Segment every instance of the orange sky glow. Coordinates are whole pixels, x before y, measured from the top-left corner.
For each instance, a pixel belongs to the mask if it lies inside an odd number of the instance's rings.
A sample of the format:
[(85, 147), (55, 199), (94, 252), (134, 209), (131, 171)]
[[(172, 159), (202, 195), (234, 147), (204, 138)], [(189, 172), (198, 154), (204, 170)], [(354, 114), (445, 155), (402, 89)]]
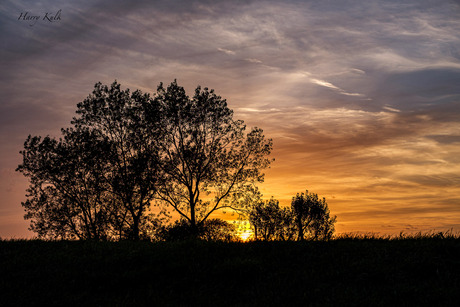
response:
[[(153, 4), (148, 1), (100, 1), (44, 1), (37, 3), (22, 1), (7, 1), (1, 5), (2, 35), (0, 61), (1, 74), (0, 131), (0, 238), (32, 237), (21, 206), (28, 183), (15, 169), (21, 161), (19, 153), (28, 134), (59, 136), (60, 128), (68, 126), (78, 103), (88, 96), (96, 82), (110, 84), (116, 79), (123, 87), (153, 93), (160, 82), (167, 84), (176, 79), (190, 96), (197, 85), (214, 89), (216, 93), (226, 99), (236, 118), (244, 120), (248, 127), (261, 127), (266, 137), (273, 139), (274, 147), (271, 157), (275, 158), (260, 187), (265, 199), (273, 197), (288, 206), (293, 195), (307, 190), (327, 199), (332, 215), (337, 215), (336, 232), (368, 232), (391, 234), (450, 230), (460, 232), (460, 5), (454, 1), (368, 1), (364, 2), (330, 1), (251, 1), (244, 2), (166, 1)], [(41, 20), (32, 25), (18, 18), (23, 11), (40, 14), (61, 9), (61, 20), (52, 23)], [(235, 219), (228, 214), (216, 214), (227, 220)]]

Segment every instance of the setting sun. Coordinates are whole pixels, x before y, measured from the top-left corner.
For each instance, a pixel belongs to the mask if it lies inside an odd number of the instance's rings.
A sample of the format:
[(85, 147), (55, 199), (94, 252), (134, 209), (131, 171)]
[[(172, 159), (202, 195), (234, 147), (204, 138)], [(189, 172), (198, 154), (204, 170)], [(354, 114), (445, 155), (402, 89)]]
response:
[(252, 235), (253, 237), (253, 232), (250, 230), (244, 230), (244, 231), (238, 234), (239, 238), (244, 242), (250, 241), (248, 240), (250, 239)]

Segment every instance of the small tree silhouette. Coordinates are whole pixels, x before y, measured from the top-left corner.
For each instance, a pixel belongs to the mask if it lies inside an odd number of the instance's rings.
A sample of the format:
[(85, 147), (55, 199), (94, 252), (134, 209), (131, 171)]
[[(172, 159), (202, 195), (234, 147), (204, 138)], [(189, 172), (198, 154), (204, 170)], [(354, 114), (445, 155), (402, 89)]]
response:
[(312, 239), (328, 239), (332, 237), (334, 230), (334, 223), (337, 221), (335, 216), (331, 218), (328, 206), (325, 198), (319, 199), (317, 194), (307, 192), (295, 195), (291, 203), (291, 207), (294, 217), (298, 233), (297, 240), (304, 240), (306, 233)]
[(307, 238), (315, 240), (323, 240), (330, 239), (334, 232), (334, 224), (336, 221), (336, 217), (330, 217), (330, 213), (325, 198), (319, 199), (317, 194), (307, 192), (298, 194), (292, 198), (291, 208), (281, 208), (278, 201), (273, 198), (265, 202), (259, 201), (254, 204), (248, 214), (248, 218), (254, 230), (254, 238), (257, 240), (292, 240), (296, 239), (301, 241)]
[(270, 200), (265, 202), (261, 201), (255, 204), (249, 213), (249, 219), (254, 231), (254, 239), (259, 240), (259, 239), (267, 241), (274, 240), (291, 240), (295, 233), (295, 229), (293, 221), (293, 216), (291, 210), (288, 208), (281, 208), (278, 200), (271, 198)]

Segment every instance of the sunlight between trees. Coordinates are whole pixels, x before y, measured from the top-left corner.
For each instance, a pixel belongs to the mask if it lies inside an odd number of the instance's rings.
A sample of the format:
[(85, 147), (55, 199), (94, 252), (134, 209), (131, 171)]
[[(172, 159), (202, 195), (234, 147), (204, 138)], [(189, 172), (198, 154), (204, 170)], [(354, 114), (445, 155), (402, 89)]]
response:
[[(71, 122), (72, 126), (61, 130), (62, 135), (60, 139), (29, 135), (21, 152), (23, 159), (17, 170), (29, 179), (30, 183), (23, 206), (26, 212), (25, 218), (30, 220), (30, 227), (40, 238), (57, 239), (106, 240), (172, 240), (190, 237), (212, 240), (238, 241), (234, 226), (224, 221), (210, 218), (213, 212), (224, 209), (235, 211), (249, 220), (254, 231), (254, 238), (267, 240), (326, 239), (332, 236), (335, 218), (331, 218), (325, 199), (321, 200), (314, 193), (299, 194), (294, 197), (291, 208), (280, 208), (277, 201), (262, 202), (256, 185), (264, 180), (263, 170), (274, 160), (268, 158), (272, 149), (272, 140), (264, 137), (262, 129), (256, 127), (247, 132), (243, 121), (233, 119), (233, 111), (227, 107), (226, 101), (207, 88), (197, 87), (193, 97), (189, 98), (175, 80), (165, 89), (161, 83), (153, 96), (139, 91), (122, 90), (120, 84), (115, 81), (110, 87), (97, 82), (92, 93), (77, 105), (77, 115)], [(180, 220), (170, 223), (171, 211), (180, 215)]]

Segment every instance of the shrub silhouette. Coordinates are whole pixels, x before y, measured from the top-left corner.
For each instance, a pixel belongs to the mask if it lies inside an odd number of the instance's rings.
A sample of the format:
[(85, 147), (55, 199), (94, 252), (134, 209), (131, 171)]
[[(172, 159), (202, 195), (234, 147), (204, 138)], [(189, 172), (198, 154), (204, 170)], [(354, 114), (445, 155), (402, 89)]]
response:
[(172, 225), (167, 226), (163, 226), (158, 237), (160, 240), (169, 241), (177, 241), (194, 239), (198, 239), (208, 241), (219, 241), (230, 242), (238, 240), (235, 227), (231, 224), (220, 219), (208, 219), (200, 225), (197, 232), (194, 232), (189, 222), (185, 219), (176, 220)]

